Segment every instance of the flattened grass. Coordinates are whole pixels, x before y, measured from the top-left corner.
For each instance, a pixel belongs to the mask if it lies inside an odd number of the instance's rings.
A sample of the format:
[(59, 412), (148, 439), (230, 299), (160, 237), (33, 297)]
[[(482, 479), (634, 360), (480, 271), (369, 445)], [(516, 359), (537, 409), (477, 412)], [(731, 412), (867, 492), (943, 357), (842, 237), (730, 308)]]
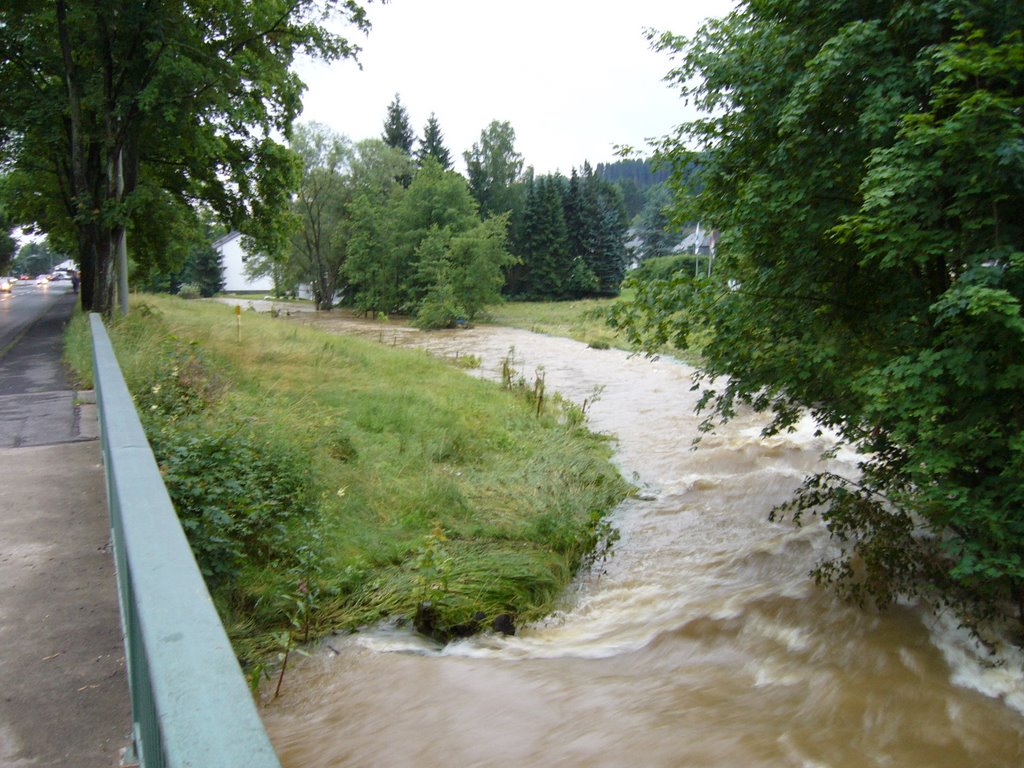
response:
[[(538, 417), (525, 396), (470, 376), (422, 352), (391, 348), (358, 338), (336, 336), (256, 313), (242, 312), (240, 337), (231, 306), (156, 296), (139, 299), (130, 315), (110, 328), (118, 358), (165, 471), (174, 476), (174, 456), (186, 436), (228, 433), (254, 445), (271, 444), (285, 457), (282, 471), (303, 478), (305, 512), (282, 512), (260, 536), (271, 539), (256, 547), (243, 541), (231, 551), (239, 555), (208, 580), (240, 657), (254, 662), (274, 651), (284, 629), (303, 639), (333, 630), (350, 629), (387, 617), (411, 619), (420, 603), (430, 601), (437, 613), (439, 634), (485, 626), (501, 615), (524, 621), (541, 617), (608, 532), (601, 519), (630, 489), (609, 463), (609, 445), (549, 407)], [(68, 357), (84, 381), (89, 379), (86, 324), (78, 319), (68, 334)], [(241, 530), (251, 537), (253, 529), (242, 510)]]

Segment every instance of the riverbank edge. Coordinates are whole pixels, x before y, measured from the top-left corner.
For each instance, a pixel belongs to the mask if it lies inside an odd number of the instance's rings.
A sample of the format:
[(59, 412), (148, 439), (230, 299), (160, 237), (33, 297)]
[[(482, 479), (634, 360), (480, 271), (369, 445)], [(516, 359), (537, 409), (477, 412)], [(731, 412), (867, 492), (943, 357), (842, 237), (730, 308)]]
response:
[[(548, 541), (549, 546), (562, 549), (553, 557), (550, 551), (536, 556), (537, 563), (530, 565), (536, 575), (543, 578), (543, 584), (525, 586), (530, 601), (519, 610), (506, 604), (501, 609), (477, 610), (438, 629), (425, 622), (422, 628), (440, 640), (459, 635), (496, 628), (501, 631), (511, 631), (513, 622), (538, 618), (553, 607), (555, 599), (571, 581), (575, 573), (606, 543), (611, 532), (604, 522), (606, 516), (620, 500), (630, 493), (630, 487), (608, 460), (611, 454), (605, 439), (585, 432), (577, 426), (570, 429), (554, 424), (565, 419), (554, 411), (544, 416), (549, 434), (552, 429), (561, 430), (559, 439), (574, 439), (586, 444), (587, 461), (601, 462), (600, 470), (590, 468), (586, 469), (609, 487), (601, 492), (602, 503), (585, 510), (576, 520), (571, 531), (555, 531), (556, 535), (576, 537), (570, 544), (574, 551), (567, 551), (564, 541), (557, 545)], [(434, 599), (405, 600), (399, 611), (394, 604), (374, 607), (372, 598), (364, 594), (359, 599), (366, 601), (356, 613), (340, 609), (337, 590), (327, 589), (322, 595), (321, 616), (297, 633), (303, 641), (326, 636), (333, 632), (350, 631), (366, 625), (373, 619), (387, 618), (412, 622), (419, 606), (425, 603), (438, 604)], [(224, 600), (218, 600), (224, 619), (241, 658), (248, 663), (260, 666), (268, 664), (280, 653), (282, 643), (273, 639), (275, 633), (264, 626), (266, 615), (255, 617), (238, 608), (237, 604), (225, 608)], [(418, 538), (419, 543), (410, 548), (408, 531), (401, 533), (407, 550), (402, 563), (392, 563), (392, 570), (409, 569), (411, 559), (420, 572), (412, 575), (421, 587), (424, 580), (424, 558), (429, 559), (431, 549), (442, 558), (457, 558), (459, 548), (478, 549), (479, 542), (468, 542), (464, 531), (443, 522)], [(505, 550), (497, 552), (498, 556), (528, 559), (535, 556), (528, 551), (537, 546), (536, 541), (523, 541), (514, 545), (503, 542)], [(145, 297), (146, 306), (157, 306), (157, 314), (164, 314), (172, 304), (189, 316), (195, 314), (177, 299), (165, 304), (165, 300)], [(272, 628), (279, 631), (289, 623), (294, 624), (295, 614), (289, 616), (279, 612), (277, 625)], [(435, 575), (442, 581), (447, 578), (463, 578), (456, 573), (443, 571), (451, 566), (441, 566)], [(432, 365), (441, 366), (464, 379), (472, 379), (440, 361), (433, 361)], [(421, 597), (437, 597), (434, 589), (439, 581), (429, 584)], [(531, 411), (535, 403), (521, 402), (514, 407), (521, 411)], [(175, 327), (175, 334), (185, 339), (188, 323)], [(233, 378), (239, 374), (238, 361), (234, 360), (229, 367)], [(506, 392), (502, 396), (510, 402), (525, 399)], [(225, 330), (222, 326), (215, 335), (219, 336), (218, 344), (224, 344)], [(87, 373), (80, 364), (75, 366), (83, 380), (87, 380)], [(420, 361), (423, 355), (406, 350), (411, 359)], [(253, 637), (253, 622), (264, 628)], [(69, 351), (69, 359), (81, 358), (81, 353)], [(329, 335), (320, 331), (318, 343), (327, 344), (322, 339)], [(246, 325), (251, 325), (249, 317), (257, 313), (245, 312)], [(267, 595), (248, 596), (257, 603)], [(524, 579), (520, 572), (511, 581)], [(114, 336), (116, 346), (118, 334), (115, 323)], [(69, 339), (69, 350), (74, 348), (75, 342)], [(320, 459), (313, 458), (309, 464), (316, 465)], [(408, 581), (409, 573), (397, 577)], [(498, 568), (497, 581), (501, 582), (501, 572)], [(256, 355), (261, 361), (266, 355)], [(485, 385), (494, 390), (496, 385)], [(482, 386), (481, 381), (472, 386)]]

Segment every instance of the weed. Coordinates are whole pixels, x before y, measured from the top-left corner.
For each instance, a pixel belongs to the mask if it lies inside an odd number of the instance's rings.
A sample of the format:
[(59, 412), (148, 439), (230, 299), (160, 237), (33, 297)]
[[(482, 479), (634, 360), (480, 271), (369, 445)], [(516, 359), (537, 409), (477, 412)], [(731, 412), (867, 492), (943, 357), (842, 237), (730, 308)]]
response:
[(177, 293), (178, 297), (185, 299), (198, 299), (201, 295), (201, 289), (199, 285), (192, 283), (183, 283), (180, 287)]
[(445, 544), (448, 540), (440, 526), (435, 524), (434, 529), (425, 537), (414, 562), (414, 568), (417, 575), (420, 602), (433, 602), (441, 600), (448, 591), (448, 582), (452, 568), (452, 560), (445, 549)]
[(465, 354), (456, 354), (454, 361), (455, 366), (462, 369), (476, 369), (480, 368), (482, 361), (480, 357), (471, 353)]

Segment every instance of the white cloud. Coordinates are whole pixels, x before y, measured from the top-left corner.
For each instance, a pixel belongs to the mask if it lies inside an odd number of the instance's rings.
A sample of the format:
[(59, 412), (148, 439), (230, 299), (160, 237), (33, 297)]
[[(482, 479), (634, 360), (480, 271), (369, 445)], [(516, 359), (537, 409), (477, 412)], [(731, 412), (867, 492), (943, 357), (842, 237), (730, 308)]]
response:
[(353, 37), (362, 47), (362, 71), (352, 61), (300, 63), (298, 71), (308, 86), (302, 120), (321, 122), (355, 140), (380, 136), (388, 105), (398, 92), (418, 134), (434, 111), (459, 170), (464, 170), (462, 155), (492, 120), (509, 120), (516, 132), (518, 150), (538, 172), (569, 171), (573, 166), (614, 160), (614, 145), (642, 145), (647, 138), (664, 135), (687, 116), (677, 93), (661, 80), (672, 65), (666, 54), (651, 51), (643, 32), (647, 27), (690, 35), (705, 17), (725, 15), (732, 7), (732, 0), (707, 0), (697, 3), (662, 0), (635, 0), (617, 3), (576, 0), (519, 0), (512, 4), (484, 0), (392, 0), (386, 5), (371, 3), (366, 6), (373, 26), (368, 38)]

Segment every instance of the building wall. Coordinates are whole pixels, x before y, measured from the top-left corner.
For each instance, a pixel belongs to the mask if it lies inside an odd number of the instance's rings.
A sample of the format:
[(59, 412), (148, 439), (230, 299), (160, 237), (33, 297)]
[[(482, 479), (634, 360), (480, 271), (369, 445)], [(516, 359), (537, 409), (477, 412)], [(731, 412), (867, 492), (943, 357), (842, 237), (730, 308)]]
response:
[(233, 232), (213, 243), (213, 247), (220, 253), (222, 264), (224, 268), (224, 292), (237, 293), (272, 293), (274, 288), (273, 279), (269, 276), (253, 278), (246, 273), (244, 258), (246, 253), (242, 247), (242, 238), (239, 232)]

